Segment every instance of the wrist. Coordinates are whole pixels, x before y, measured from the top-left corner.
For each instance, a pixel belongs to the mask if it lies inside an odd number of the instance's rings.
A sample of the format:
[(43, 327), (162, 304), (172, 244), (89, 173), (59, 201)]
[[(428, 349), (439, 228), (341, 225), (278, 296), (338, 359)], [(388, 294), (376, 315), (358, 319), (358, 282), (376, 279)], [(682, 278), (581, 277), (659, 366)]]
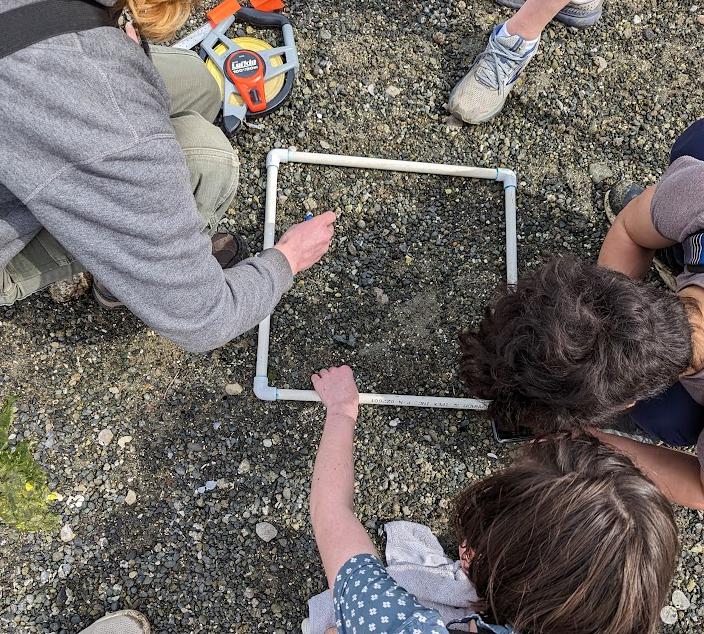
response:
[(272, 247), (282, 253), (287, 260), (292, 272), (294, 276), (299, 272), (297, 261), (292, 250), (285, 244), (278, 243)]
[(350, 410), (334, 409), (328, 409), (326, 416), (326, 423), (333, 420), (337, 423), (343, 423), (350, 424), (354, 427), (357, 421), (358, 413)]

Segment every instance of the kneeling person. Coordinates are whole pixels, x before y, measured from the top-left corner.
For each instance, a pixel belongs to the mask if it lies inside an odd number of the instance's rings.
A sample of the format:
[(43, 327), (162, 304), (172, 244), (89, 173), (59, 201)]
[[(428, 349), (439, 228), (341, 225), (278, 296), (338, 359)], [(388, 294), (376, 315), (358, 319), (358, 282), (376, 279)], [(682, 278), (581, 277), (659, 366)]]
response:
[[(477, 333), (464, 333), (461, 375), (474, 394), (492, 400), (490, 415), (512, 426), (522, 425), (544, 430), (565, 429), (588, 425), (604, 426), (624, 414), (654, 439), (681, 446), (699, 443), (699, 457), (704, 460), (704, 261), (702, 252), (704, 229), (704, 121), (698, 121), (679, 138), (672, 151), (671, 164), (657, 186), (645, 190), (632, 186), (612, 191), (610, 200), (613, 211), (620, 212), (608, 233), (596, 264), (561, 258), (525, 275), (514, 289), (507, 289), (489, 307)], [(614, 439), (615, 444), (626, 445), (631, 456), (660, 483), (674, 501), (697, 508), (704, 507), (704, 489), (700, 480), (700, 468), (692, 456)], [(646, 273), (658, 249), (678, 269), (675, 294), (637, 281)]]
[[(471, 623), (472, 631), (488, 634), (567, 632), (578, 634), (655, 634), (659, 627), (659, 610), (664, 602), (675, 567), (677, 536), (672, 509), (658, 489), (624, 456), (589, 435), (564, 434), (531, 443), (513, 466), (472, 485), (457, 498), (454, 522), (464, 571), (480, 600), (467, 596), (466, 617), (454, 623)], [(445, 634), (453, 623), (445, 623), (439, 613), (424, 607), (386, 572), (373, 543), (354, 512), (354, 433), (358, 411), (358, 395), (351, 369), (345, 367), (322, 370), (312, 381), (328, 411), (314, 469), (310, 506), (313, 529), (330, 588), (333, 592), (338, 633), (367, 632)]]

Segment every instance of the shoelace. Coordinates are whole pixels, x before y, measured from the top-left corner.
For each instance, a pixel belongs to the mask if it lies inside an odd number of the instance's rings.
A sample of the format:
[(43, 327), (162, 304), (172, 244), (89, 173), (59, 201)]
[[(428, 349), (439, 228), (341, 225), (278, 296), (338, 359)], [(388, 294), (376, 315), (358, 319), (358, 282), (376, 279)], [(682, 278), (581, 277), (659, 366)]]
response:
[(485, 50), (478, 57), (476, 63), (478, 67), (476, 74), (477, 79), (483, 84), (489, 88), (496, 90), (503, 96), (509, 74), (515, 73), (517, 68), (526, 58), (526, 52), (512, 51), (497, 41), (493, 33)]

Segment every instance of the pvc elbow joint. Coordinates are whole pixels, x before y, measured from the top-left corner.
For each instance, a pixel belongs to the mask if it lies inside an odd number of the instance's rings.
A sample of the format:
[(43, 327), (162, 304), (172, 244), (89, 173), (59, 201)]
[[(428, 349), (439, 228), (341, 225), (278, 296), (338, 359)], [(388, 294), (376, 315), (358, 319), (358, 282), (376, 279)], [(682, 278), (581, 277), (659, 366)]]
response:
[(509, 187), (517, 187), (517, 177), (515, 171), (509, 169), (503, 168), (499, 168), (497, 171), (497, 176), (496, 180), (502, 182), (505, 189)]
[(290, 149), (277, 148), (269, 151), (267, 155), (266, 163), (266, 167), (276, 166), (277, 167), (282, 163), (287, 163)]
[(265, 376), (255, 376), (253, 383), (253, 390), (255, 394), (260, 400), (271, 401), (277, 400), (277, 388), (268, 385), (268, 378)]

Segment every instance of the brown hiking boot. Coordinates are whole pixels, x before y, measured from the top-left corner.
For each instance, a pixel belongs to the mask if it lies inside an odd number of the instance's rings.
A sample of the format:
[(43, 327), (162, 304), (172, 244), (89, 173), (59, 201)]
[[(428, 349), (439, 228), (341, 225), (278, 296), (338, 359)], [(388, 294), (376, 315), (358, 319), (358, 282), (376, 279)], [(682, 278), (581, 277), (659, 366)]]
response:
[(116, 310), (124, 307), (124, 304), (117, 299), (106, 287), (96, 280), (93, 281), (93, 295), (98, 304), (103, 308), (109, 310)]
[(211, 239), (212, 245), (212, 254), (216, 258), (223, 269), (228, 269), (233, 267), (238, 263), (249, 257), (250, 254), (246, 240), (242, 236), (226, 232), (218, 232), (213, 235)]

